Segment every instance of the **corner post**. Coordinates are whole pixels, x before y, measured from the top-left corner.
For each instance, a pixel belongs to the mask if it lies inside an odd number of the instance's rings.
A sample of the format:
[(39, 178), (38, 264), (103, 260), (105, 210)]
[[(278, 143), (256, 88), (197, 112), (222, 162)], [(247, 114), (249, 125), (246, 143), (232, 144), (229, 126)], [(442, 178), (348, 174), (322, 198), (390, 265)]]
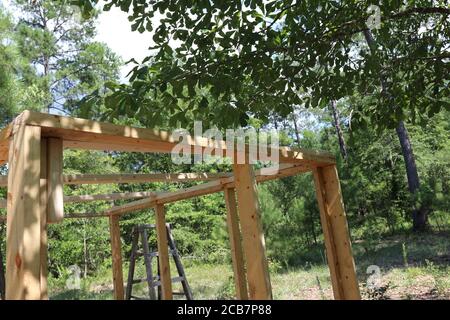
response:
[(234, 164), (233, 167), (238, 204), (238, 209), (242, 233), (245, 258), (247, 265), (247, 270), (249, 297), (252, 300), (268, 300), (272, 299), (272, 295), (268, 264), (265, 252), (265, 242), (260, 215), (256, 187), (256, 183), (253, 170), (250, 164)]
[(159, 264), (160, 275), (162, 298), (164, 300), (173, 300), (172, 281), (171, 277), (169, 260), (168, 243), (166, 223), (165, 214), (165, 209), (163, 204), (157, 204), (155, 207), (156, 224), (157, 240), (159, 259), (158, 258)]
[(241, 239), (241, 234), (239, 225), (237, 205), (236, 204), (236, 197), (234, 188), (225, 188), (224, 192), (226, 208), (227, 208), (227, 222), (228, 232), (230, 240), (230, 244), (234, 275), (236, 295), (237, 299), (242, 300), (248, 300), (247, 281), (245, 270), (245, 264)]
[(320, 212), (320, 218), (324, 235), (328, 263), (331, 277), (334, 296), (337, 300), (361, 300), (356, 273), (355, 263), (353, 257), (346, 215), (344, 208), (340, 185), (337, 170), (335, 165), (325, 166), (314, 169), (314, 179), (318, 204)]
[(112, 253), (113, 278), (114, 296), (114, 300), (124, 300), (124, 290), (123, 279), (122, 260), (121, 243), (120, 234), (120, 227), (119, 222), (120, 216), (114, 215), (109, 217), (110, 229), (110, 237)]
[(8, 183), (7, 206), (7, 237), (6, 260), (6, 299), (14, 300), (18, 299), (37, 300), (41, 299), (41, 277), (42, 259), (41, 250), (42, 240), (41, 236), (43, 223), (42, 218), (40, 177), (41, 163), (41, 128), (36, 126), (30, 126), (14, 123), (13, 134), (10, 139)]

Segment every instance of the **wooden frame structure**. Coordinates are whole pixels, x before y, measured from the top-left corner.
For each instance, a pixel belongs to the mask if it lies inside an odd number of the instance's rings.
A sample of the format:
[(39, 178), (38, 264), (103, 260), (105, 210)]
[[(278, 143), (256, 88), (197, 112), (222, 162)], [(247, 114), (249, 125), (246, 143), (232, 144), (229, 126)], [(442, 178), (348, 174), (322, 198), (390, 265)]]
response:
[[(334, 295), (335, 299), (360, 299), (359, 290), (337, 170), (333, 156), (325, 152), (281, 148), (269, 150), (279, 154), (279, 167), (253, 171), (249, 163), (234, 164), (232, 173), (207, 174), (185, 173), (171, 174), (63, 175), (63, 148), (76, 148), (92, 150), (170, 153), (178, 142), (167, 132), (156, 130), (116, 125), (81, 119), (25, 111), (0, 132), (0, 165), (8, 163), (8, 176), (0, 177), (0, 186), (7, 187), (7, 199), (0, 200), (0, 207), (7, 207), (6, 290), (6, 299), (47, 299), (47, 224), (60, 222), (64, 218), (104, 217), (109, 218), (113, 269), (114, 298), (119, 300), (124, 298), (122, 260), (119, 219), (122, 215), (148, 208), (155, 209), (158, 245), (161, 256), (160, 262), (163, 299), (172, 299), (168, 255), (164, 228), (165, 222), (165, 204), (217, 192), (224, 192), (227, 211), (227, 223), (230, 240), (237, 299), (272, 299), (272, 294), (265, 249), (265, 244), (257, 198), (257, 183), (294, 175), (304, 172), (313, 172)], [(145, 192), (82, 196), (63, 196), (63, 184), (139, 183), (153, 181), (203, 181), (207, 182), (173, 192)], [(116, 199), (135, 199), (131, 202), (113, 207), (99, 214), (80, 214), (64, 217), (64, 203)], [(193, 153), (202, 152), (210, 145), (211, 141), (200, 136), (188, 141)], [(226, 143), (220, 141), (218, 156), (229, 156)], [(245, 150), (236, 151), (232, 156), (242, 153), (247, 157), (249, 150), (247, 145)]]

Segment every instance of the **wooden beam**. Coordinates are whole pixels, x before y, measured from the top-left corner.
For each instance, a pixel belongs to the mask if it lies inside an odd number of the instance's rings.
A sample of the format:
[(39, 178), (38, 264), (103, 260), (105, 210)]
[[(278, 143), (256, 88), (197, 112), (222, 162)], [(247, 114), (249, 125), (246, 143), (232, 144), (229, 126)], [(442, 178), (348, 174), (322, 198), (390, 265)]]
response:
[(235, 185), (238, 203), (238, 209), (240, 222), (242, 230), (243, 244), (246, 263), (247, 261), (247, 273), (249, 292), (249, 298), (252, 300), (263, 300), (272, 299), (271, 286), (267, 260), (265, 252), (265, 243), (258, 203), (256, 187), (256, 182), (251, 164), (234, 164), (233, 168), (235, 179)]
[(158, 256), (160, 275), (162, 295), (162, 300), (173, 300), (172, 284), (169, 259), (168, 243), (166, 223), (165, 214), (165, 209), (163, 204), (157, 204), (155, 209), (156, 230), (157, 234)]
[[(107, 211), (105, 215), (126, 213), (152, 207), (156, 204), (157, 200), (161, 203), (168, 203), (180, 200), (190, 199), (191, 198), (221, 191), (225, 188), (234, 188), (234, 179), (231, 175), (231, 177), (219, 179), (192, 187), (178, 190), (174, 192), (142, 192), (120, 193), (89, 195), (64, 196), (64, 203), (77, 202), (100, 201), (120, 200), (148, 198), (138, 202), (134, 202), (120, 206), (114, 207)], [(259, 183), (294, 175), (301, 173), (310, 171), (310, 168), (300, 165), (289, 165), (283, 164), (278, 167), (266, 168), (265, 171), (257, 170), (256, 181)], [(6, 199), (0, 199), (0, 208), (6, 207)]]
[[(38, 113), (29, 111), (24, 111), (20, 116), (23, 122), (29, 125), (41, 126), (44, 136), (58, 137), (65, 140), (65, 147), (101, 150), (122, 151), (153, 152), (161, 152), (168, 153), (172, 152), (174, 146), (178, 144), (178, 139), (175, 139), (171, 133), (159, 130), (123, 126), (83, 119)], [(301, 162), (319, 165), (320, 166), (336, 162), (334, 156), (328, 152), (298, 149), (283, 148), (272, 149), (269, 153), (278, 152), (280, 162)], [(217, 146), (219, 150), (220, 156), (225, 156), (227, 145), (225, 141), (216, 141), (202, 137), (186, 137), (186, 143), (192, 147), (192, 152), (202, 152), (207, 148), (213, 146)], [(262, 153), (258, 155), (258, 160), (264, 161), (273, 159), (265, 157)], [(242, 153), (249, 154), (249, 147), (246, 146)], [(235, 148), (235, 156), (239, 151)]]
[(87, 174), (65, 175), (63, 177), (64, 184), (68, 185), (89, 184), (99, 184), (122, 183), (136, 183), (159, 182), (175, 182), (198, 181), (209, 181), (229, 177), (233, 174), (229, 173), (154, 173), (148, 174), (107, 174), (103, 175), (93, 174)]
[(114, 300), (124, 300), (124, 287), (123, 280), (122, 259), (121, 242), (120, 233), (119, 216), (109, 216), (110, 230), (110, 238), (112, 253), (113, 282), (114, 292)]
[(48, 179), (47, 183), (48, 187), (48, 206), (47, 221), (50, 223), (54, 223), (62, 221), (64, 217), (64, 201), (62, 176), (63, 168), (63, 143), (62, 139), (56, 138), (47, 138), (48, 142), (47, 147), (47, 165)]
[(130, 192), (126, 193), (112, 193), (108, 194), (86, 195), (82, 195), (64, 196), (64, 203), (82, 202), (99, 201), (105, 201), (124, 200), (135, 199), (146, 198), (154, 196), (158, 194), (157, 192)]
[[(232, 173), (177, 173), (173, 174), (167, 173), (135, 174), (83, 174), (63, 175), (63, 183), (67, 185), (92, 184), (128, 183), (164, 182), (176, 182), (199, 181), (211, 181), (233, 177)], [(281, 164), (278, 166), (274, 166), (262, 170), (258, 170), (257, 181), (260, 182), (281, 178), (288, 176), (297, 174), (301, 172), (311, 171), (312, 167), (306, 165), (298, 164), (293, 165), (289, 164)], [(7, 176), (0, 176), (0, 187), (7, 187)]]
[[(234, 177), (230, 177), (205, 183), (188, 188), (181, 189), (174, 192), (166, 192), (152, 195), (148, 198), (131, 202), (123, 205), (110, 208), (103, 213), (104, 215), (125, 214), (130, 212), (142, 210), (148, 208), (153, 207), (157, 204), (165, 204), (178, 201), (222, 191), (225, 188), (231, 188), (235, 187)], [(256, 179), (262, 182), (283, 177), (283, 173), (279, 174), (275, 174), (271, 169), (266, 169), (269, 171), (264, 171), (267, 175), (262, 175), (260, 170), (257, 171), (260, 176)], [(289, 165), (284, 165), (279, 168), (280, 171), (287, 170), (288, 174), (292, 175), (296, 173), (304, 172), (309, 169), (302, 166)], [(293, 168), (297, 168), (294, 171)]]
[(339, 180), (336, 167), (333, 165), (314, 170), (314, 178), (318, 203), (320, 211), (320, 217), (323, 230), (328, 262), (334, 295), (335, 299), (342, 300), (357, 300), (361, 299), (352, 252), (346, 216), (343, 203)]
[(65, 215), (65, 219), (81, 219), (87, 218), (85, 219), (96, 218), (108, 218), (111, 216), (109, 215), (93, 213), (72, 213), (70, 214)]
[(8, 200), (7, 211), (6, 290), (6, 299), (41, 299), (41, 236), (42, 224), (41, 220), (42, 216), (40, 198), (40, 174), (41, 132), (40, 128), (21, 125), (15, 125), (14, 134), (10, 141), (9, 156)]
[(226, 208), (227, 208), (227, 222), (228, 232), (230, 240), (230, 244), (234, 275), (236, 296), (238, 300), (248, 300), (247, 281), (241, 238), (241, 234), (240, 229), (236, 201), (235, 190), (232, 188), (225, 188), (224, 192)]

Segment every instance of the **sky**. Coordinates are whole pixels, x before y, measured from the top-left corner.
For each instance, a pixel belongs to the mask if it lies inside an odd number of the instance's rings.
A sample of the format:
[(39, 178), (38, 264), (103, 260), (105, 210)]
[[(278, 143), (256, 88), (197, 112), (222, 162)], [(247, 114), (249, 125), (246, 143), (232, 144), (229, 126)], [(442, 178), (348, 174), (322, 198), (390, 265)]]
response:
[[(113, 6), (110, 11), (104, 12), (102, 10), (97, 21), (97, 35), (95, 38), (96, 41), (103, 42), (107, 45), (126, 62), (132, 58), (139, 62), (150, 54), (148, 48), (153, 45), (152, 38), (153, 34), (148, 32), (142, 34), (138, 32), (131, 32), (131, 24), (128, 20), (128, 14)], [(121, 77), (121, 82), (126, 82), (126, 76), (133, 66), (130, 64), (122, 66), (120, 71)], [(15, 16), (17, 16), (11, 5), (11, 0), (0, 0), (0, 3)], [(99, 7), (101, 8), (101, 3)]]
[[(105, 43), (126, 62), (132, 58), (139, 62), (147, 56), (151, 53), (148, 49), (153, 43), (152, 38), (152, 34), (148, 32), (142, 34), (138, 32), (131, 32), (131, 24), (128, 20), (126, 13), (115, 7), (112, 7), (110, 11), (102, 12), (101, 13), (98, 19), (96, 41), (103, 42)], [(125, 82), (126, 74), (130, 71), (133, 66), (131, 64), (121, 67), (121, 81)]]

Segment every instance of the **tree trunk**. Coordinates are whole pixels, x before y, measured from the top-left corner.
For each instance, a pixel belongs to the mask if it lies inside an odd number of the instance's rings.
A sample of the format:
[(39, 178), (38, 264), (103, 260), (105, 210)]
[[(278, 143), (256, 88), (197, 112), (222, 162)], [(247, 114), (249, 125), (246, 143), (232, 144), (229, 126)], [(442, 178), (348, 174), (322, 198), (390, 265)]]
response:
[(348, 156), (345, 142), (340, 124), (339, 117), (339, 112), (336, 106), (336, 101), (332, 100), (334, 101), (331, 101), (330, 106), (334, 121), (334, 124), (336, 131), (340, 148), (340, 151), (343, 158), (346, 162)]
[[(420, 182), (417, 169), (414, 155), (407, 129), (404, 125), (403, 121), (400, 121), (396, 129), (399, 140), (401, 147), (406, 169), (409, 190), (413, 197), (416, 195), (419, 190), (420, 186)], [(413, 223), (413, 229), (418, 231), (425, 230), (427, 223), (427, 209), (421, 206), (418, 208), (414, 208), (412, 213)]]
[[(416, 165), (415, 158), (408, 133), (404, 125), (403, 121), (399, 121), (396, 131), (401, 147), (406, 169), (409, 190), (414, 200), (420, 187), (420, 182)], [(415, 231), (421, 231), (425, 229), (427, 224), (428, 209), (421, 206), (417, 208), (415, 203), (412, 211), (413, 229)], [(363, 32), (367, 43), (372, 53), (373, 54), (376, 49), (376, 43), (370, 30), (367, 29)], [(380, 80), (383, 93), (389, 97), (393, 101), (391, 93), (388, 91), (388, 87), (386, 83), (386, 79), (382, 76), (380, 76)]]
[(295, 114), (295, 109), (292, 113), (292, 115), (294, 127), (297, 145), (300, 149), (301, 146), (300, 139), (300, 134), (299, 129), (297, 123), (297, 118)]

